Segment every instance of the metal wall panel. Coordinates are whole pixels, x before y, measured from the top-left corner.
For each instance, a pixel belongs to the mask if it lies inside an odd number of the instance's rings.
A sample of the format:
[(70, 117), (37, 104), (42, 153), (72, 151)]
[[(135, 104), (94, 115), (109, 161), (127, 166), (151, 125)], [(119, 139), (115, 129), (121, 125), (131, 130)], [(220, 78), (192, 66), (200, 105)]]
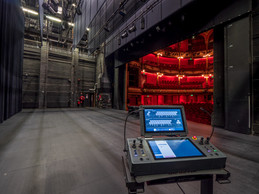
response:
[(250, 94), (251, 90), (250, 85), (250, 59), (251, 55), (250, 48), (250, 18), (246, 17), (230, 24), (225, 27), (225, 35), (226, 39), (225, 46), (225, 128), (229, 130), (249, 134), (250, 132)]
[(91, 0), (91, 4), (90, 5), (91, 9), (91, 13), (90, 18), (92, 20), (96, 14), (97, 12), (97, 0)]
[(181, 3), (180, 5), (180, 0), (175, 1), (169, 0), (163, 0), (162, 3), (162, 12), (161, 10), (162, 15), (162, 19), (164, 19), (171, 15), (171, 13), (176, 11), (180, 9)]
[[(50, 54), (49, 56), (47, 78), (46, 99), (47, 100), (46, 105), (48, 107), (69, 107), (70, 103), (70, 98), (71, 80), (70, 82), (71, 74), (71, 62), (69, 61), (64, 61), (63, 56), (59, 56), (56, 54), (54, 59)], [(67, 58), (71, 60), (69, 55)]]
[(183, 4), (180, 6), (184, 6), (193, 1), (191, 0), (181, 0), (181, 4)]
[(22, 99), (23, 108), (38, 108), (39, 102), (38, 96), (39, 88), (40, 65), (40, 49), (36, 47), (34, 48), (29, 48), (25, 46), (24, 50), (23, 71), (23, 101)]
[(214, 65), (213, 63), (214, 71), (214, 85), (213, 98), (214, 102), (213, 113), (213, 125), (216, 126), (224, 128), (225, 124), (225, 110), (224, 105), (225, 107), (224, 96), (224, 28), (222, 27), (216, 27), (218, 28), (214, 28), (213, 35), (214, 33), (214, 43), (213, 47), (214, 51)]
[(105, 1), (106, 0), (98, 0), (98, 9), (100, 9), (103, 4)]
[(161, 3), (160, 3), (156, 6), (152, 6), (158, 1), (154, 0), (150, 0), (147, 4), (147, 10), (151, 10), (147, 13), (147, 28), (150, 28), (156, 24), (160, 21), (161, 21), (162, 16), (161, 13)]

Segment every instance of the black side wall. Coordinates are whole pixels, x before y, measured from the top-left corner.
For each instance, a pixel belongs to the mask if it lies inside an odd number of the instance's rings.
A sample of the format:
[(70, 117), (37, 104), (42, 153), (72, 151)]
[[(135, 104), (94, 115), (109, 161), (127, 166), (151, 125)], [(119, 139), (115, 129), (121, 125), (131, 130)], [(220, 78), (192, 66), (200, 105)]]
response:
[(216, 126), (220, 127), (224, 127), (225, 125), (225, 119), (224, 115), (225, 111), (224, 100), (224, 30), (223, 26), (219, 26), (214, 29), (214, 91), (213, 95), (214, 101), (214, 113), (213, 124)]
[(0, 123), (7, 119), (18, 112), (22, 110), (22, 76), (23, 54), (23, 46), (24, 24), (24, 17), (19, 0), (0, 0), (0, 22), (1, 26), (0, 31)]
[(253, 54), (253, 59), (252, 72), (252, 76), (253, 98), (252, 100), (253, 106), (252, 105), (253, 122), (252, 122), (254, 133), (259, 134), (259, 0), (254, 0), (253, 3), (253, 24), (252, 22), (253, 28), (253, 33), (252, 31), (253, 37), (253, 48), (252, 46)]
[(224, 27), (225, 40), (225, 50), (224, 48), (225, 56), (225, 70), (224, 74), (225, 78), (224, 82), (225, 84), (225, 129), (232, 131), (248, 134), (252, 133), (251, 132), (250, 119), (251, 117), (250, 112), (251, 86), (250, 88), (251, 74), (250, 68), (251, 66), (251, 24), (250, 16), (248, 16), (235, 21), (231, 22)]

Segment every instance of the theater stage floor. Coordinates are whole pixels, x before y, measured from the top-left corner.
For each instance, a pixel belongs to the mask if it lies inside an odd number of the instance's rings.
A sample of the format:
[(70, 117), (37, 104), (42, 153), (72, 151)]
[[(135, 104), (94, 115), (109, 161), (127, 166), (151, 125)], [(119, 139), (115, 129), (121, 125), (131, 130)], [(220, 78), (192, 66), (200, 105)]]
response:
[[(0, 125), (0, 193), (7, 194), (92, 194), (120, 194), (127, 193), (124, 181), (121, 160), (123, 145), (123, 128), (126, 111), (106, 109), (57, 109), (35, 110), (25, 110), (6, 121)], [(231, 184), (223, 185), (214, 182), (214, 194), (226, 194), (259, 194), (259, 137), (257, 136), (239, 134), (216, 128), (212, 143), (227, 154), (227, 168), (231, 173)], [(182, 192), (175, 183), (166, 185), (148, 186), (145, 193), (150, 194), (178, 194)], [(192, 122), (188, 122), (189, 135), (200, 135), (207, 136), (211, 131), (211, 127), (207, 125), (199, 124)], [(127, 137), (136, 137), (140, 135), (139, 122), (137, 118), (131, 116), (127, 125)], [(187, 183), (180, 183), (186, 194), (195, 194), (200, 192), (199, 182), (191, 182)]]

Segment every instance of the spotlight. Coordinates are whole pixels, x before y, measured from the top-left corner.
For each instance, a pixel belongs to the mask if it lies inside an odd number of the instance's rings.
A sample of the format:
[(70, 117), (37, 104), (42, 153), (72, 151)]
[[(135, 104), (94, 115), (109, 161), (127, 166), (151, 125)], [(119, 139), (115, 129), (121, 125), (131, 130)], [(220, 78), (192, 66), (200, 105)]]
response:
[(57, 13), (58, 11), (58, 6), (57, 6), (52, 3), (50, 3), (49, 6), (49, 11), (53, 14)]
[(156, 26), (156, 31), (159, 32), (161, 30), (159, 26)]
[(78, 5), (76, 9), (76, 13), (79, 15), (83, 14), (82, 13), (80, 6)]
[(128, 29), (129, 33), (131, 33), (135, 31), (136, 31), (136, 26), (133, 24), (129, 29), (129, 31)]
[(58, 10), (58, 5), (54, 5), (53, 3), (49, 3), (49, 4), (45, 2), (42, 4), (42, 7), (50, 13), (52, 14), (56, 14), (56, 13)]
[(142, 17), (140, 23), (142, 24), (140, 25), (142, 30), (143, 29), (145, 28), (145, 19), (146, 18)]
[(59, 0), (51, 0), (53, 4), (58, 5), (59, 4)]
[(126, 11), (123, 7), (122, 9), (120, 9), (119, 13), (121, 16), (125, 16), (126, 15)]
[(126, 30), (121, 36), (121, 38), (125, 38), (128, 37), (128, 34)]

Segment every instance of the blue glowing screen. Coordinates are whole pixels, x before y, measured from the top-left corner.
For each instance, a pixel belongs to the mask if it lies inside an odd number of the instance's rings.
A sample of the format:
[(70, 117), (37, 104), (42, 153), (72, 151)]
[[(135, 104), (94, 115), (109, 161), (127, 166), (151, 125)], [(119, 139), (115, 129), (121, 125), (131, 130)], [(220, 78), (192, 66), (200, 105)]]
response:
[(182, 139), (184, 140), (176, 139), (172, 139), (170, 140), (149, 140), (148, 142), (151, 149), (156, 160), (157, 159), (167, 159), (189, 157), (193, 157), (204, 156), (192, 143), (189, 139)]
[(145, 131), (148, 132), (159, 132), (157, 133), (164, 132), (171, 132), (178, 131), (183, 132), (185, 131), (184, 126), (183, 120), (182, 118), (181, 109), (146, 109), (144, 110), (145, 122)]

